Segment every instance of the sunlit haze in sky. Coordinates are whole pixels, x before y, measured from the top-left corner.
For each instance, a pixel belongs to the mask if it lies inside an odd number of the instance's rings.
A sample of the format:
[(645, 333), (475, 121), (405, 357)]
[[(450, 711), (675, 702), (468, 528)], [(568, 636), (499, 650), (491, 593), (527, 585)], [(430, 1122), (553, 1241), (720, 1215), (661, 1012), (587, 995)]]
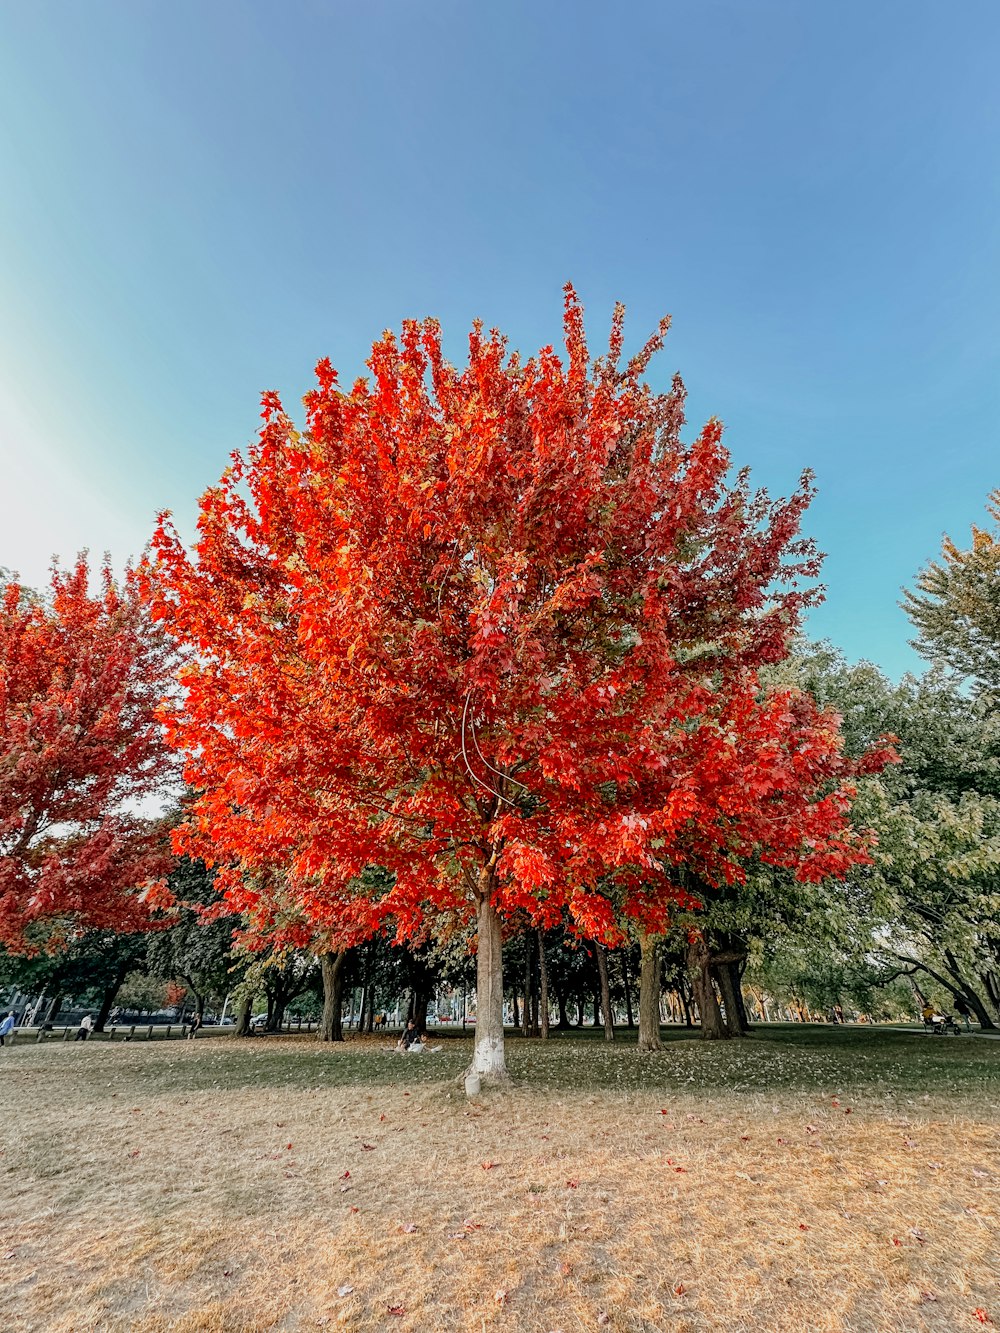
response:
[(778, 494), (810, 467), (821, 489), (806, 525), (826, 552), (827, 601), (808, 628), (895, 674), (915, 666), (899, 591), (938, 550), (944, 530), (964, 541), (994, 485), (1000, 401), (997, 324), (1000, 289), (1000, 4), (995, 0), (809, 0), (697, 0), (616, 5), (590, 0), (493, 4), (234, 0), (69, 4), (38, 0), (0, 6), (0, 564), (39, 584), (53, 555), (109, 551), (118, 566), (144, 546), (160, 507), (191, 531), (197, 497), (255, 432), (260, 391), (275, 388), (294, 406), (321, 355), (353, 378), (378, 332), (408, 316), (438, 315), (456, 360), (475, 316), (502, 328), (525, 354), (560, 336), (561, 284), (571, 278), (586, 304), (591, 347), (600, 352), (615, 298), (625, 301), (632, 346), (668, 311), (674, 328), (649, 377), (660, 387), (679, 369), (690, 388), (690, 430), (718, 414), (735, 461)]

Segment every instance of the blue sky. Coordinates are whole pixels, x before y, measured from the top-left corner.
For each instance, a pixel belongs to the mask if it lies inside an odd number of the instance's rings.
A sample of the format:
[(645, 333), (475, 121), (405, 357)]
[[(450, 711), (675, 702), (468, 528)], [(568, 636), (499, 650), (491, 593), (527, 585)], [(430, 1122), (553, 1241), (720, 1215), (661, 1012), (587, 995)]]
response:
[(501, 327), (525, 353), (559, 336), (562, 282), (572, 279), (586, 303), (593, 346), (601, 344), (614, 298), (627, 302), (631, 340), (640, 343), (663, 311), (675, 318), (668, 346), (650, 372), (664, 386), (677, 368), (689, 384), (692, 429), (711, 413), (724, 419), (733, 457), (776, 493), (788, 492), (803, 466), (815, 469), (821, 491), (807, 524), (826, 552), (827, 601), (809, 628), (895, 673), (916, 664), (897, 597), (948, 531), (963, 540), (999, 477), (995, 463), (1000, 405), (997, 322), (1000, 287), (1000, 6), (993, 0), (944, 5), (934, 0), (692, 0), (688, 3), (371, 3), (145, 0), (76, 4), (36, 0), (0, 9), (0, 563), (39, 583), (52, 555), (109, 549), (118, 563), (143, 545), (161, 506), (189, 527), (197, 496), (255, 431), (260, 390), (274, 387), (295, 404), (322, 354), (353, 376), (376, 334), (409, 315), (437, 314), (457, 359), (474, 316)]

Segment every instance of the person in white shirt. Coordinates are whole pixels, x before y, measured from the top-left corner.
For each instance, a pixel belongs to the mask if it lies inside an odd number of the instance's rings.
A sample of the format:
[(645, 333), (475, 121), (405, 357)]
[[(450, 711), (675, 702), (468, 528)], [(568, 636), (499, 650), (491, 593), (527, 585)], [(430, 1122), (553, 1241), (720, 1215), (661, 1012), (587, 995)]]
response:
[(86, 1041), (94, 1027), (92, 1016), (88, 1013), (81, 1021), (74, 1040), (77, 1041)]

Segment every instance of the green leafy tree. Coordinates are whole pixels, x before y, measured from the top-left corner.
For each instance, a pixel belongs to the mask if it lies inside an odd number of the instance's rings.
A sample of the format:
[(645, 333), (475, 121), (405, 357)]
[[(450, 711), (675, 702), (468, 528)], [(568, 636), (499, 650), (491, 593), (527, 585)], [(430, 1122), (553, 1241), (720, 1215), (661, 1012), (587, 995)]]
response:
[(917, 577), (917, 590), (904, 592), (903, 605), (918, 634), (914, 646), (933, 663), (944, 666), (973, 681), (990, 694), (994, 704), (1000, 691), (1000, 488), (991, 494), (986, 505), (992, 522), (989, 528), (972, 527), (970, 547), (963, 549), (946, 536), (939, 561), (930, 561)]
[(173, 926), (149, 938), (148, 967), (151, 975), (167, 980), (182, 980), (190, 991), (199, 1017), (203, 1017), (206, 1004), (218, 1005), (240, 980), (247, 958), (234, 946), (234, 932), (240, 924), (239, 918), (228, 912), (218, 915), (220, 900), (215, 890), (213, 873), (202, 863), (185, 857), (180, 860), (169, 877), (170, 890), (177, 902)]

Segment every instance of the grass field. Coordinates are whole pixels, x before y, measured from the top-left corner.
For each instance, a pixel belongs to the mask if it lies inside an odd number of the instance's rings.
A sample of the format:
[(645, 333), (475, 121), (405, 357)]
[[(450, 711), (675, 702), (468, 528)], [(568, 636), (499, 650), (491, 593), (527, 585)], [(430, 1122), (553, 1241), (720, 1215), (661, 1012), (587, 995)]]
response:
[(542, 1042), (509, 1041), (513, 1090), (467, 1102), (458, 1081), (472, 1044), (450, 1037), (436, 1056), (394, 1056), (377, 1040), (325, 1047), (306, 1037), (180, 1043), (28, 1045), (0, 1051), (0, 1330), (213, 1333), (308, 1329), (545, 1333), (605, 1328), (624, 1331), (965, 1330), (1000, 1321), (1000, 1042), (854, 1029), (765, 1027), (747, 1042), (709, 1045), (674, 1034), (663, 1054), (642, 1056), (625, 1041), (610, 1048), (587, 1033)]

